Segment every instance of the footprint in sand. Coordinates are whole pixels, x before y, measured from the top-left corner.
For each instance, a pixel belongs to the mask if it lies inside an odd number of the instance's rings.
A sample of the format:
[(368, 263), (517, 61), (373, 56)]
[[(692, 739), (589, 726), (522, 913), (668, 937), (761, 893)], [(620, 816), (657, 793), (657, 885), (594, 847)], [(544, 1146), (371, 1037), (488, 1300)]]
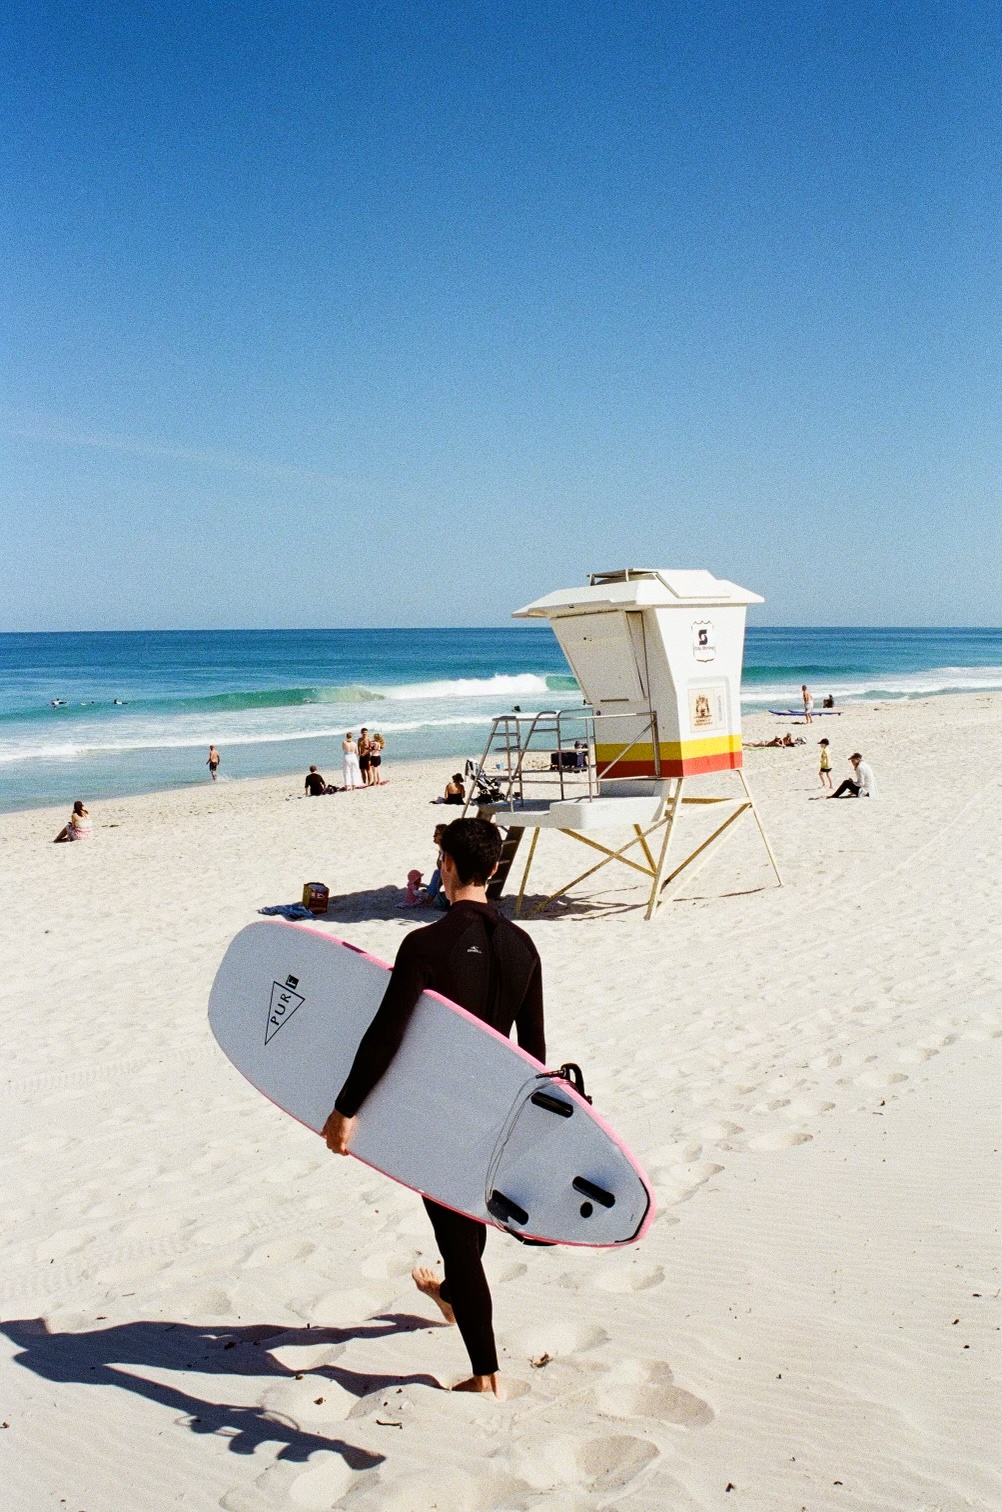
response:
[(250, 1231), (250, 1227), (245, 1220), (234, 1220), (210, 1224), (195, 1230), (191, 1237), (193, 1242), (202, 1246), (211, 1247), (232, 1244), (246, 1237)]
[(537, 1493), (565, 1490), (576, 1484), (587, 1487), (592, 1493), (606, 1494), (625, 1488), (659, 1453), (657, 1447), (648, 1441), (634, 1436), (612, 1435), (583, 1440), (580, 1436), (567, 1434), (556, 1438), (543, 1438), (520, 1445), (512, 1457), (511, 1467), (517, 1479)]
[(317, 1327), (342, 1327), (375, 1317), (392, 1305), (393, 1296), (390, 1292), (358, 1288), (346, 1288), (340, 1291), (332, 1291), (313, 1299), (295, 1299), (289, 1303), (290, 1310), (305, 1321)]
[(525, 1485), (504, 1474), (477, 1476), (457, 1466), (441, 1466), (436, 1468), (403, 1475), (397, 1479), (378, 1483), (370, 1489), (354, 1493), (348, 1503), (354, 1512), (485, 1512), (489, 1509), (506, 1508), (521, 1504)]
[(520, 1262), (512, 1262), (501, 1266), (493, 1272), (492, 1281), (497, 1284), (504, 1284), (518, 1280), (526, 1275), (528, 1267)]
[(661, 1266), (649, 1268), (635, 1262), (627, 1265), (613, 1265), (601, 1268), (594, 1281), (596, 1288), (610, 1293), (627, 1294), (647, 1290), (660, 1285), (664, 1282), (665, 1274)]
[(906, 1074), (899, 1072), (888, 1072), (876, 1068), (863, 1072), (856, 1080), (856, 1085), (873, 1088), (882, 1088), (906, 1082), (909, 1078)]
[(658, 1182), (658, 1189), (665, 1202), (678, 1203), (688, 1199), (705, 1183), (725, 1169), (721, 1164), (705, 1161), (697, 1161), (688, 1164), (672, 1166), (664, 1175), (664, 1184)]
[(592, 1439), (580, 1451), (579, 1462), (593, 1492), (603, 1494), (619, 1490), (626, 1486), (659, 1455), (655, 1445), (644, 1439), (624, 1435)]
[[(299, 1428), (309, 1431), (321, 1424), (345, 1420), (358, 1401), (355, 1396), (321, 1374), (317, 1374), (300, 1381), (284, 1381), (262, 1393), (261, 1404), (268, 1412), (283, 1419), (291, 1419)], [(303, 1372), (309, 1369), (305, 1362), (297, 1361), (297, 1368)]]
[(311, 1468), (300, 1475), (292, 1482), (287, 1491), (288, 1500), (294, 1507), (303, 1508), (308, 1512), (328, 1512), (349, 1490), (355, 1475), (349, 1465), (338, 1455), (321, 1453), (311, 1456)]
[(672, 1371), (665, 1361), (630, 1361), (613, 1369), (596, 1392), (596, 1401), (600, 1410), (612, 1416), (624, 1418), (646, 1417), (677, 1426), (688, 1428), (704, 1426), (714, 1419), (714, 1411), (704, 1400), (675, 1385)]
[(505, 1335), (502, 1342), (510, 1357), (536, 1360), (545, 1354), (553, 1358), (593, 1349), (607, 1342), (609, 1335), (597, 1325), (578, 1324), (568, 1321), (554, 1320), (548, 1323), (532, 1324)]
[(917, 1048), (932, 1051), (937, 1051), (956, 1042), (957, 1036), (949, 1032), (948, 1034), (929, 1036), (919, 1040), (917, 1044)]
[(283, 1266), (306, 1258), (314, 1252), (315, 1246), (309, 1242), (286, 1238), (281, 1238), (263, 1243), (253, 1250), (242, 1263), (244, 1269), (268, 1266)]
[(748, 1142), (748, 1149), (760, 1152), (778, 1151), (791, 1148), (812, 1141), (813, 1135), (802, 1131), (791, 1130), (766, 1133), (755, 1137)]
[(646, 1152), (644, 1156), (644, 1164), (649, 1169), (660, 1167), (667, 1168), (680, 1165), (687, 1165), (698, 1160), (702, 1152), (701, 1144), (691, 1140), (670, 1144), (666, 1144)]
[(399, 1255), (387, 1257), (378, 1254), (367, 1259), (358, 1266), (359, 1273), (370, 1280), (391, 1280), (410, 1274), (417, 1260), (417, 1253), (412, 1251), (409, 1258)]

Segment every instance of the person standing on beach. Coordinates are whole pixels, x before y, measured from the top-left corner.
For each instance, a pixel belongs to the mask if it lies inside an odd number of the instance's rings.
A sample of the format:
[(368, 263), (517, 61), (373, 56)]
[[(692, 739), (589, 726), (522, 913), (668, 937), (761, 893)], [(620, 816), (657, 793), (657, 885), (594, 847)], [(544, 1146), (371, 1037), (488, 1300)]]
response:
[(210, 745), (208, 759), (207, 763), (212, 781), (217, 781), (217, 771), (221, 760), (219, 752), (214, 745)]
[(371, 785), (370, 769), (371, 743), (368, 733), (367, 727), (362, 727), (357, 745), (358, 753), (358, 760), (361, 777), (361, 782), (363, 786)]
[(814, 699), (805, 683), (802, 687), (802, 696), (805, 720), (807, 724), (813, 724), (813, 717)]
[(381, 775), (382, 754), (385, 744), (384, 737), (378, 732), (373, 735), (370, 748), (370, 767), (371, 785), (383, 785), (385, 780)]
[[(426, 990), (437, 991), (506, 1037), (515, 1026), (519, 1045), (541, 1062), (546, 1056), (540, 959), (530, 936), (499, 914), (486, 897), (486, 884), (497, 868), (502, 843), (499, 830), (487, 821), (465, 817), (446, 826), (441, 842), (443, 887), (452, 906), (442, 920), (409, 933), (401, 944), (383, 1000), (363, 1039), (323, 1131), (331, 1153), (348, 1155), (358, 1112), (393, 1061), (421, 993)], [(472, 1375), (451, 1389), (500, 1396), (491, 1296), (482, 1265), (487, 1225), (423, 1198), (445, 1267), (443, 1282), (427, 1267), (412, 1272), (417, 1289), (433, 1300), (448, 1323), (456, 1322), (470, 1358)]]
[(362, 780), (358, 756), (358, 749), (353, 736), (353, 732), (347, 732), (345, 739), (342, 743), (343, 761), (342, 765), (343, 783), (345, 788), (351, 790), (362, 786)]
[(819, 741), (820, 751), (820, 758), (819, 777), (822, 788), (832, 788), (831, 767), (829, 748), (829, 742), (827, 738), (823, 738)]

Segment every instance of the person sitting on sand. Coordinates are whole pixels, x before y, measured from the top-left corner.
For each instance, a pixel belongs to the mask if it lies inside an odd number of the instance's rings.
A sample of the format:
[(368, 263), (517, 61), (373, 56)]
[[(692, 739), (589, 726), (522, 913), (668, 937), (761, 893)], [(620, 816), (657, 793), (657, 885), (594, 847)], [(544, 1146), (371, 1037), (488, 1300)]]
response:
[(321, 796), (327, 792), (327, 784), (325, 779), (318, 771), (316, 765), (311, 765), (304, 784), (305, 793), (309, 796)]
[(413, 868), (408, 874), (404, 897), (396, 906), (400, 908), (413, 908), (421, 906), (424, 901), (424, 894), (421, 885), (423, 873)]
[(443, 801), (447, 804), (460, 805), (465, 804), (465, 783), (462, 773), (454, 773), (445, 789)]
[(433, 841), (438, 851), (437, 863), (426, 888), (424, 896), (427, 904), (440, 908), (447, 909), (449, 905), (448, 900), (442, 888), (441, 871), (442, 854), (441, 849), (442, 839), (447, 827), (444, 823), (435, 826), (433, 834)]
[(81, 800), (76, 800), (73, 805), (72, 813), (69, 821), (54, 839), (54, 843), (64, 843), (93, 838), (93, 823), (88, 811)]
[[(420, 995), (426, 990), (437, 991), (506, 1038), (515, 1027), (519, 1046), (544, 1064), (546, 1055), (541, 967), (538, 953), (529, 935), (503, 917), (487, 899), (486, 886), (500, 859), (502, 840), (497, 827), (483, 820), (463, 817), (447, 826), (442, 841), (442, 879), (452, 907), (442, 920), (409, 932), (401, 944), (382, 1002), (360, 1043), (351, 1069), (322, 1131), (328, 1147), (334, 1154), (349, 1155), (357, 1114), (389, 1068), (401, 1044)], [(472, 1374), (452, 1390), (501, 1395), (490, 1292), (481, 1261), (488, 1232), (483, 1222), (423, 1198), (444, 1264), (444, 1281), (424, 1266), (411, 1273), (417, 1288), (435, 1303), (447, 1323), (456, 1323), (469, 1355)], [(478, 1096), (474, 1082), (469, 1096)]]
[(861, 753), (852, 753), (849, 759), (853, 767), (853, 778), (846, 778), (835, 791), (825, 796), (829, 798), (841, 798), (845, 796), (858, 797), (876, 797), (876, 786), (872, 767), (862, 759)]

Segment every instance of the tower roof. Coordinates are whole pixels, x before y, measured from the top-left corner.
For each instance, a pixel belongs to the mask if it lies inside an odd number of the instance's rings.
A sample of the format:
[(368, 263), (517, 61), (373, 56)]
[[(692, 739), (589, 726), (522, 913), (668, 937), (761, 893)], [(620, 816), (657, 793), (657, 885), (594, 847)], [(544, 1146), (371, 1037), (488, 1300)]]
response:
[(718, 579), (705, 569), (688, 569), (625, 568), (590, 574), (588, 586), (557, 590), (513, 612), (513, 618), (548, 618), (612, 608), (746, 605), (765, 602), (762, 597), (727, 580)]

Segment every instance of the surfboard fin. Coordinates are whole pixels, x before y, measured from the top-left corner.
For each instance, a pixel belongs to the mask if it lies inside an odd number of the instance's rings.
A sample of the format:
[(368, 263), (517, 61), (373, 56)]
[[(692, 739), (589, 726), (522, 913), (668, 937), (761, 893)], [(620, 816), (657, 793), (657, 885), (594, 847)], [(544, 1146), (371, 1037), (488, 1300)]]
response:
[(577, 1176), (572, 1181), (573, 1189), (606, 1208), (614, 1207), (616, 1199), (614, 1195), (583, 1177)]
[(523, 1225), (529, 1222), (529, 1215), (523, 1208), (495, 1188), (488, 1198), (487, 1207), (492, 1216), (504, 1223), (513, 1222)]
[(565, 1099), (554, 1096), (548, 1092), (540, 1090), (533, 1093), (530, 1100), (535, 1105), (564, 1118), (570, 1118), (574, 1111), (573, 1104)]

